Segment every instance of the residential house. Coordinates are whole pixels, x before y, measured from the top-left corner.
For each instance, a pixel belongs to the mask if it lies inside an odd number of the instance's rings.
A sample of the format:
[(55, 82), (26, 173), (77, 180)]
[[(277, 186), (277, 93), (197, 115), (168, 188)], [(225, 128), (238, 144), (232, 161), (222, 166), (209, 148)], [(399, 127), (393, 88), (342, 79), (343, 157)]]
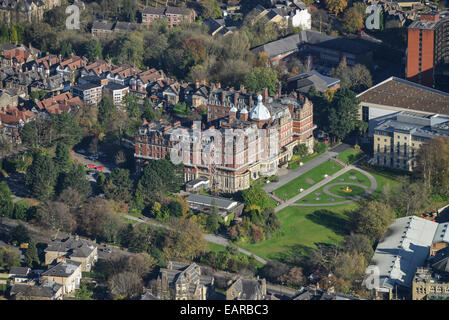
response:
[(135, 31), (138, 29), (138, 24), (129, 22), (123, 22), (119, 21), (115, 23), (113, 30), (114, 33), (127, 33)]
[(9, 106), (18, 106), (19, 102), (19, 95), (16, 91), (11, 89), (6, 89), (8, 90), (0, 90), (0, 111), (2, 111), (8, 107)]
[(135, 76), (142, 72), (141, 70), (128, 65), (122, 65), (122, 66), (114, 68), (110, 71), (106, 72), (105, 76), (101, 76), (104, 77), (108, 80), (109, 83), (115, 83), (123, 85), (128, 85), (130, 80), (132, 76)]
[(12, 267), (9, 272), (9, 278), (15, 283), (25, 283), (29, 282), (31, 269), (27, 267)]
[(68, 91), (59, 95), (48, 98), (41, 101), (35, 101), (37, 111), (42, 112), (46, 112), (49, 114), (60, 114), (63, 112), (69, 112), (73, 109), (71, 107), (80, 106), (84, 103), (79, 97), (73, 97)]
[(59, 0), (0, 0), (0, 20), (8, 25), (19, 24), (26, 25), (24, 24), (38, 23), (44, 19), (44, 12), (52, 9), (57, 6), (61, 6), (63, 1)]
[(68, 260), (63, 257), (57, 260), (58, 261), (56, 265), (51, 265), (46, 271), (41, 274), (41, 280), (46, 281), (53, 282), (62, 286), (62, 293), (67, 294), (79, 288), (82, 275), (82, 262), (72, 260)]
[(87, 60), (86, 58), (82, 58), (78, 56), (72, 56), (72, 57), (59, 63), (56, 68), (56, 72), (59, 74), (66, 76), (72, 76), (74, 71), (83, 67), (87, 64)]
[(226, 300), (265, 300), (267, 296), (266, 283), (266, 279), (246, 279), (240, 278), (235, 280), (226, 291)]
[(192, 23), (196, 18), (196, 14), (195, 10), (187, 8), (179, 7), (149, 7), (145, 8), (142, 12), (142, 25), (150, 25), (154, 22), (159, 19), (165, 19), (168, 23), (170, 27), (175, 27), (182, 23)]
[(239, 217), (243, 210), (244, 204), (236, 201), (221, 197), (204, 195), (202, 194), (190, 193), (186, 199), (189, 205), (189, 208), (194, 212), (203, 212), (210, 213), (215, 206), (217, 210), (219, 215), (226, 224), (233, 220)]
[(194, 263), (190, 264), (183, 263), (181, 262), (169, 261), (167, 268), (161, 268), (156, 283), (156, 288), (154, 294), (157, 298), (167, 300), (207, 300), (214, 290), (214, 277), (210, 276), (202, 275), (201, 271), (201, 267)]
[(32, 121), (36, 118), (36, 114), (30, 111), (26, 110), (21, 110), (17, 107), (8, 107), (2, 111), (0, 111), (0, 135), (7, 137), (11, 141), (16, 144), (21, 144), (20, 134), (23, 127), (28, 122)]
[(40, 51), (31, 47), (31, 44), (29, 48), (22, 45), (5, 44), (0, 47), (0, 67), (7, 67), (9, 66), (21, 70), (23, 65), (24, 64), (33, 60), (36, 59)]
[(82, 271), (90, 271), (92, 267), (98, 258), (98, 250), (97, 245), (82, 239), (76, 238), (65, 238), (67, 239), (55, 240), (47, 244), (47, 248), (44, 250), (45, 254), (45, 264), (51, 264), (55, 262), (59, 258), (63, 257), (72, 261), (79, 262)]
[(16, 284), (12, 285), (10, 292), (10, 298), (14, 300), (62, 300), (63, 294), (63, 286), (53, 281), (44, 281), (43, 283), (38, 285)]

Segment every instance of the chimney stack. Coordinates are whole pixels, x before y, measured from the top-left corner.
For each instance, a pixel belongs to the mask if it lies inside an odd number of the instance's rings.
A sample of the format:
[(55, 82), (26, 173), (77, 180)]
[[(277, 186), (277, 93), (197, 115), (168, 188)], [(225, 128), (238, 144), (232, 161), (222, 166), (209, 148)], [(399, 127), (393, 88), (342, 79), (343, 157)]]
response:
[(195, 87), (197, 90), (200, 86), (200, 84), (197, 80), (195, 83)]
[(236, 92), (234, 94), (234, 104), (237, 105), (238, 101), (239, 94), (240, 93)]
[(241, 84), (240, 87), (240, 91), (242, 94), (246, 94), (246, 90), (243, 84)]
[(224, 89), (221, 93), (221, 102), (224, 103), (225, 99), (225, 93)]
[(219, 81), (217, 84), (217, 88), (220, 89), (221, 89), (221, 84)]
[(263, 90), (262, 88), (262, 94), (263, 102), (265, 103), (268, 98), (268, 88), (264, 88)]

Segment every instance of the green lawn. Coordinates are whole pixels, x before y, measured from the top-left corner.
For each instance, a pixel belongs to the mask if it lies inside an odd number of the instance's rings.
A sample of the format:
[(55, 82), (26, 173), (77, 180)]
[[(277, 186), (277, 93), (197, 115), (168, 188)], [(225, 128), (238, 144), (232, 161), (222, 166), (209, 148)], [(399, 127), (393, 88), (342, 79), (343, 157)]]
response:
[(354, 162), (364, 156), (364, 153), (360, 150), (351, 149), (347, 149), (339, 154), (337, 157), (339, 159), (345, 163), (348, 164), (350, 164)]
[[(309, 188), (320, 181), (324, 179), (324, 174), (332, 175), (342, 169), (343, 167), (337, 163), (332, 161), (327, 161), (300, 176), (279, 188), (274, 191), (275, 195), (285, 200), (287, 200), (293, 197), (299, 193), (299, 189), (302, 188), (305, 190)], [(310, 179), (314, 181), (314, 183), (309, 183), (306, 179)]]
[(226, 247), (224, 246), (209, 242), (208, 243), (209, 251), (218, 252), (216, 253), (221, 252), (222, 252), (226, 251)]
[(347, 213), (357, 207), (355, 203), (331, 207), (302, 207), (292, 206), (284, 209), (278, 213), (281, 225), (281, 232), (273, 238), (256, 244), (237, 244), (240, 246), (258, 255), (267, 259), (285, 260), (286, 256), (293, 255), (299, 256), (306, 255), (309, 248), (315, 248), (317, 244), (321, 243), (334, 244), (340, 244), (347, 233), (346, 224), (348, 218)]
[(297, 155), (293, 155), (291, 160), (288, 165), (288, 169), (290, 170), (297, 169), (295, 168), (299, 167), (299, 162), (303, 162), (304, 164), (313, 159), (317, 157), (323, 153), (315, 153), (306, 156), (302, 158), (301, 157)]

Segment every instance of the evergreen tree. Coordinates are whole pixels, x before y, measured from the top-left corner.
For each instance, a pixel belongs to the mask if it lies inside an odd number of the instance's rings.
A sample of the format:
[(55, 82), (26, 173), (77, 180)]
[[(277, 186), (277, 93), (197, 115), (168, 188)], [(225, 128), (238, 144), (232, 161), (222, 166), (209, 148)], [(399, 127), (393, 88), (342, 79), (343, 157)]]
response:
[(38, 153), (34, 157), (32, 164), (28, 167), (25, 178), (25, 182), (27, 186), (31, 191), (32, 195), (40, 200), (47, 200), (53, 195), (57, 177), (58, 172), (56, 168), (53, 163), (52, 159), (45, 155)]
[(30, 240), (29, 245), (25, 252), (24, 257), (27, 267), (32, 268), (36, 268), (40, 263), (38, 253), (36, 246), (36, 244), (34, 240)]
[(14, 205), (13, 202), (12, 194), (6, 182), (7, 181), (3, 181), (1, 182), (0, 183), (0, 218), (4, 217), (8, 217), (8, 218), (12, 216), (13, 212)]
[(212, 206), (211, 211), (207, 217), (206, 222), (206, 229), (209, 230), (207, 231), (215, 234), (218, 232), (219, 228), (219, 221), (218, 208), (214, 199), (213, 201), (212, 199)]
[(58, 172), (67, 172), (70, 168), (72, 163), (70, 157), (70, 151), (66, 144), (62, 142), (58, 142), (55, 153), (55, 156), (53, 160)]

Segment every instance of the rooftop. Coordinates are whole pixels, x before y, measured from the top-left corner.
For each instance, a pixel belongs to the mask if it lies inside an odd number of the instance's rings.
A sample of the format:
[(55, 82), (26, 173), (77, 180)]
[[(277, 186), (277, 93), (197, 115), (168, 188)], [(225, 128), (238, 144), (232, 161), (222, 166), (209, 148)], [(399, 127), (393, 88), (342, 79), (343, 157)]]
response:
[(377, 105), (388, 106), (424, 112), (431, 113), (437, 113), (449, 115), (449, 93), (447, 93), (420, 85), (397, 77), (391, 77), (357, 95), (358, 98), (361, 103), (368, 103)]

